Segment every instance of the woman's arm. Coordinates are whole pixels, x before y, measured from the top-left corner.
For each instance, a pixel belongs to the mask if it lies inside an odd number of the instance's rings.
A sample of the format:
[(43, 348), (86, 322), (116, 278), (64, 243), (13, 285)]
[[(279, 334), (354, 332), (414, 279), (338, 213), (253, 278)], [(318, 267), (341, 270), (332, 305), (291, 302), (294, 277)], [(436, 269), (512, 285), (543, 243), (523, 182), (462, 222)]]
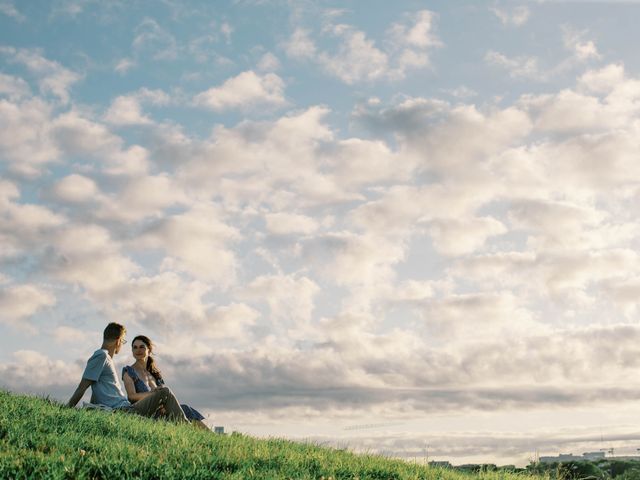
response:
[(151, 394), (151, 392), (143, 392), (137, 393), (135, 387), (134, 382), (130, 375), (126, 371), (123, 375), (123, 379), (128, 398), (130, 402), (134, 403), (142, 399)]

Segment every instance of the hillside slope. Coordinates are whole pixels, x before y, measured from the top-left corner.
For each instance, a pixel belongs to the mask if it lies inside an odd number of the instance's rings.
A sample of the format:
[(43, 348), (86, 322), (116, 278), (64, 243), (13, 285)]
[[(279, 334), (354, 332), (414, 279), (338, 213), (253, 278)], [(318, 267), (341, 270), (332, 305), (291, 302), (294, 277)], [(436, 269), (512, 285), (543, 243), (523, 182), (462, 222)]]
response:
[(261, 440), (241, 435), (217, 435), (188, 426), (181, 426), (125, 414), (70, 409), (44, 399), (17, 395), (0, 390), (0, 479), (23, 479), (38, 478), (73, 479), (77, 478), (98, 479), (138, 478), (143, 479), (327, 479), (427, 479), (457, 480), (469, 478), (482, 478), (488, 480), (509, 480), (524, 477), (506, 473), (489, 473), (471, 477), (452, 471), (436, 469), (371, 455), (358, 455), (348, 452), (278, 439)]

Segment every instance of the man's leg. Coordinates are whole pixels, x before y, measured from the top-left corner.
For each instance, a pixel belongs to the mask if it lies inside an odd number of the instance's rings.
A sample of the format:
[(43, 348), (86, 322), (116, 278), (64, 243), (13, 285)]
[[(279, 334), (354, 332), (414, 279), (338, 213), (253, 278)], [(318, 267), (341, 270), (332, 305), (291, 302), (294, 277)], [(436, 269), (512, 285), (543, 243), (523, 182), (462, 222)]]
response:
[(174, 421), (181, 422), (188, 422), (177, 399), (168, 387), (162, 387), (155, 390), (149, 395), (132, 405), (132, 410), (137, 414), (148, 417), (153, 417), (161, 408), (165, 411), (162, 416)]

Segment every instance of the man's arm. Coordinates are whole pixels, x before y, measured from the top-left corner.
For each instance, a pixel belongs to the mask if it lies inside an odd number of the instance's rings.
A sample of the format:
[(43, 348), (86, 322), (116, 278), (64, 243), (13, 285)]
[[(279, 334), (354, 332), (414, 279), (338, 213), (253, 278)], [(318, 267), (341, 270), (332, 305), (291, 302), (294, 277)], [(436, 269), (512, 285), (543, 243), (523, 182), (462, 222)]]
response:
[(68, 407), (75, 407), (76, 405), (83, 396), (86, 391), (94, 382), (94, 381), (83, 378), (67, 404)]

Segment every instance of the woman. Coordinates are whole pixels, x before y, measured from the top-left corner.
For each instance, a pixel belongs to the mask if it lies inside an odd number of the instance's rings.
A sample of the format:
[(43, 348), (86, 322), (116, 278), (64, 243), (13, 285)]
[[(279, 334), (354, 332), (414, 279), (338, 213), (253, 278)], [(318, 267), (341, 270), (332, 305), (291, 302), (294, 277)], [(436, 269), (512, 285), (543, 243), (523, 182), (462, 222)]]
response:
[[(152, 355), (153, 351), (153, 344), (149, 338), (143, 335), (137, 335), (132, 342), (132, 352), (135, 359), (135, 363), (129, 366), (123, 368), (122, 375), (129, 401), (134, 403), (149, 395), (151, 391), (159, 387), (164, 386), (164, 381)], [(187, 405), (181, 404), (182, 409), (186, 417), (196, 426), (209, 430), (209, 428), (201, 421), (205, 419), (201, 413)]]

